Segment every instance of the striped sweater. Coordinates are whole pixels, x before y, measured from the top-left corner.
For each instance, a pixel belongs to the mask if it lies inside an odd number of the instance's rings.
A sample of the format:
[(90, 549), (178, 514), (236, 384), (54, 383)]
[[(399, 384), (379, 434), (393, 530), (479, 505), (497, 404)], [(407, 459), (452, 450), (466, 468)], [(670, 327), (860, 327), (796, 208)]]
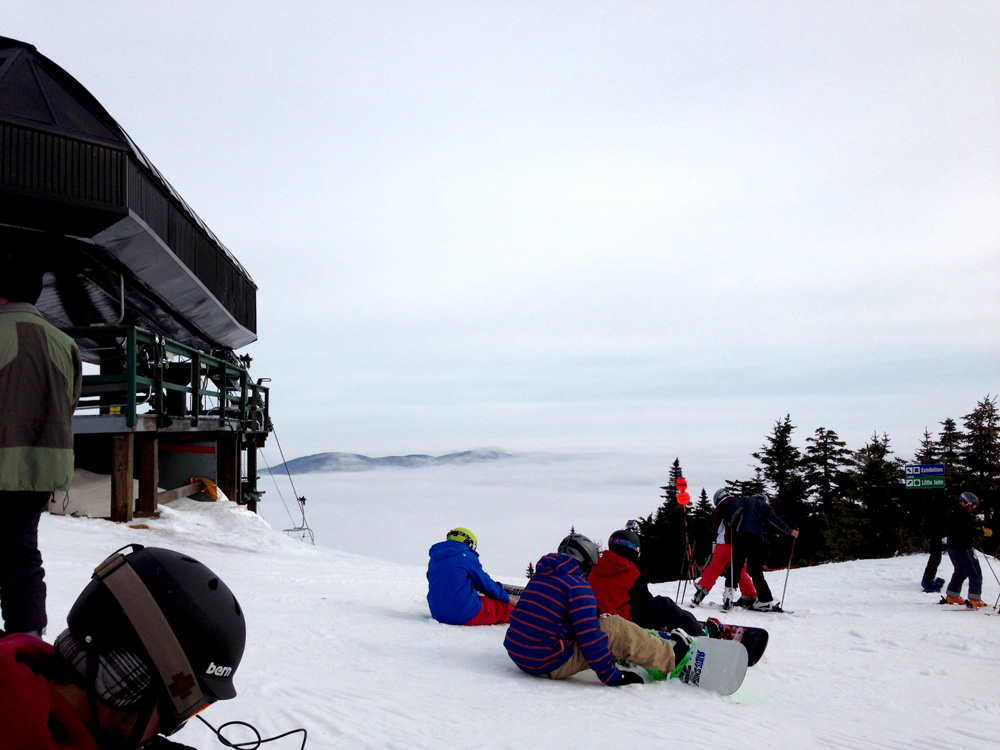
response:
[(612, 686), (618, 683), (621, 675), (609, 648), (608, 638), (599, 626), (597, 604), (592, 589), (575, 559), (553, 552), (541, 558), (535, 566), (535, 572), (512, 613), (504, 644), (512, 661), (522, 670), (531, 674), (544, 675), (564, 665), (577, 646), (601, 681)]

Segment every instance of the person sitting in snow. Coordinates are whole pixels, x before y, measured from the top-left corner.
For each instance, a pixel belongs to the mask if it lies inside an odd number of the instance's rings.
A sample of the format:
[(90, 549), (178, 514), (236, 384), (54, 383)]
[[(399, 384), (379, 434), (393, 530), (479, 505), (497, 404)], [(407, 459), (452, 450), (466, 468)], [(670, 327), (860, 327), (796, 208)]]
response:
[(679, 627), (691, 635), (699, 636), (722, 637), (726, 632), (717, 620), (710, 621), (708, 633), (693, 614), (681, 608), (669, 597), (652, 595), (637, 565), (640, 553), (640, 540), (637, 534), (627, 529), (614, 532), (609, 538), (607, 550), (603, 552), (588, 576), (600, 612), (618, 615), (642, 627), (666, 632)]
[(130, 553), (115, 552), (95, 570), (92, 580), (76, 600), (67, 617), (67, 627), (51, 645), (29, 634), (10, 634), (0, 639), (0, 747), (4, 750), (38, 750), (48, 748), (87, 750), (131, 750), (135, 748), (186, 748), (161, 737), (170, 734), (211, 703), (236, 697), (233, 678), (244, 652), (246, 629), (242, 612), (231, 590), (208, 567), (176, 551), (132, 545)]
[(643, 681), (636, 673), (619, 670), (615, 660), (622, 658), (644, 667), (670, 674), (689, 652), (692, 641), (681, 631), (673, 631), (668, 641), (617, 615), (599, 616), (594, 593), (586, 577), (598, 560), (596, 545), (587, 537), (574, 533), (563, 539), (556, 553), (551, 553), (540, 559), (512, 614), (504, 642), (509, 657), (523, 672), (553, 679), (564, 679), (590, 668), (605, 685), (615, 686)]
[(479, 559), (476, 536), (467, 528), (457, 527), (448, 532), (446, 540), (435, 544), (429, 550), (429, 563), (427, 572), (428, 586), (427, 600), (432, 617), (440, 623), (471, 626), (507, 623), (516, 600), (511, 598), (507, 591), (485, 573)]
[[(978, 498), (973, 492), (961, 492), (958, 503), (948, 511), (945, 523), (948, 553), (955, 569), (947, 588), (945, 601), (949, 604), (964, 604), (977, 608), (986, 606), (981, 597), (982, 587), (982, 571), (974, 550), (975, 544), (980, 536), (992, 536), (992, 530), (983, 528), (976, 518), (979, 503)], [(967, 601), (962, 598), (961, 593), (966, 578), (969, 582), (969, 597)]]

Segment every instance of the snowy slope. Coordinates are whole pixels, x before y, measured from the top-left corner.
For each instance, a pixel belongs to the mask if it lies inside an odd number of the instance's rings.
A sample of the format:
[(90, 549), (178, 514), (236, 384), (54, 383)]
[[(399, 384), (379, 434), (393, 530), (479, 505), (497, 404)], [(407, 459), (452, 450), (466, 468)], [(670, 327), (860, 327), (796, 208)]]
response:
[[(268, 735), (305, 725), (309, 732), (308, 748), (434, 748), (447, 746), (580, 748), (621, 746), (624, 731), (628, 747), (743, 748), (963, 748), (996, 746), (1000, 740), (1000, 618), (979, 612), (951, 612), (932, 603), (936, 597), (918, 592), (913, 582), (924, 562), (918, 557), (837, 564), (793, 571), (788, 598), (796, 615), (741, 614), (741, 620), (767, 626), (772, 634), (769, 650), (735, 695), (726, 699), (673, 683), (607, 689), (588, 674), (560, 684), (519, 674), (502, 649), (503, 626), (468, 629), (437, 624), (427, 616), (424, 568), (361, 557), (293, 541), (233, 504), (182, 501), (164, 509), (161, 517), (138, 529), (96, 520), (45, 515), (40, 530), (49, 587), (50, 641), (54, 639), (76, 594), (83, 588), (93, 567), (108, 553), (129, 541), (182, 549), (215, 569), (237, 593), (249, 622), (248, 650), (237, 676), (238, 698), (206, 711), (209, 721), (248, 720)], [(203, 748), (220, 747), (203, 726), (193, 721), (176, 739)], [(994, 602), (999, 588), (987, 569), (986, 598)], [(267, 747), (298, 748), (298, 741), (289, 737)], [(773, 573), (771, 583), (780, 592), (784, 574)]]

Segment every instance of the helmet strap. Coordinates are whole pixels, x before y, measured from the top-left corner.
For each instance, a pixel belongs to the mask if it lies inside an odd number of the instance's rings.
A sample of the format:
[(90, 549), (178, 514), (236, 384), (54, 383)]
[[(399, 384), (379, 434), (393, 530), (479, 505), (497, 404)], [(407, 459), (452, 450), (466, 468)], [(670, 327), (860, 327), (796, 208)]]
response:
[(174, 720), (178, 725), (202, 708), (209, 701), (203, 693), (185, 653), (161, 610), (149, 590), (124, 556), (117, 552), (105, 560), (94, 572), (95, 578), (101, 580), (117, 601), (145, 649), (169, 698)]
[(86, 684), (85, 686), (86, 694), (91, 713), (91, 717), (94, 733), (98, 735), (101, 731), (101, 725), (95, 686), (99, 663), (98, 655), (93, 651), (88, 651), (86, 658)]
[(156, 692), (151, 690), (149, 696), (141, 700), (138, 706), (136, 720), (127, 742), (125, 745), (126, 750), (137, 750), (139, 747), (150, 721), (153, 711), (157, 704)]

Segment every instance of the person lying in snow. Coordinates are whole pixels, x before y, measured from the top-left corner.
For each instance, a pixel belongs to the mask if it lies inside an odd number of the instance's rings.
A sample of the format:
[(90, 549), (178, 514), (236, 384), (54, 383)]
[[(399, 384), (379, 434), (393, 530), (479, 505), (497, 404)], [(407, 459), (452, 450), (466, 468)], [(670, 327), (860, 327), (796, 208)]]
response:
[(479, 559), (476, 536), (467, 528), (457, 527), (448, 532), (446, 540), (435, 544), (429, 550), (429, 561), (427, 573), (428, 591), (427, 599), (432, 617), (440, 623), (471, 626), (507, 623), (517, 598), (512, 599), (499, 583), (491, 579), (484, 571)]
[(680, 607), (669, 597), (652, 595), (637, 565), (640, 552), (640, 540), (637, 534), (626, 529), (614, 532), (609, 538), (607, 551), (603, 552), (588, 576), (600, 612), (618, 615), (642, 627), (662, 631), (669, 631), (679, 628), (694, 636), (725, 637), (726, 631), (717, 619), (710, 618), (707, 626), (702, 626), (693, 614)]
[(27, 634), (10, 634), (0, 639), (0, 747), (4, 750), (96, 750), (187, 747), (163, 739), (213, 702), (236, 697), (233, 677), (243, 655), (246, 631), (242, 612), (232, 592), (210, 569), (193, 559), (172, 550), (131, 545), (129, 554), (114, 553), (96, 569), (92, 580), (77, 599), (67, 618), (68, 627), (51, 644)]
[(594, 593), (585, 576), (599, 560), (596, 545), (586, 536), (573, 533), (562, 540), (556, 553), (549, 553), (536, 563), (534, 576), (530, 578), (511, 617), (504, 644), (510, 658), (523, 671), (533, 675), (563, 680), (590, 667), (604, 684), (613, 686), (642, 682), (637, 674), (617, 669), (616, 660), (622, 658), (644, 667), (670, 673), (690, 650), (691, 640), (681, 631), (675, 631), (667, 641), (618, 615), (599, 616)]

